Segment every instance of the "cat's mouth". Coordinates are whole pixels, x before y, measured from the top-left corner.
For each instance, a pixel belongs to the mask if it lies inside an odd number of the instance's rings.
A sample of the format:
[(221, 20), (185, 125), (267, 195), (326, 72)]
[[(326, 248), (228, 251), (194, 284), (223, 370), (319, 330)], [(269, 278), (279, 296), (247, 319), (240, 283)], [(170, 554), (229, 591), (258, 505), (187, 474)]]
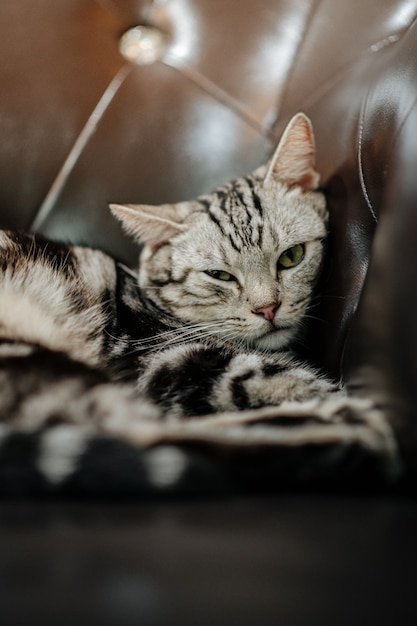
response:
[(278, 324), (271, 324), (269, 328), (263, 333), (252, 339), (250, 343), (257, 348), (275, 350), (281, 349), (287, 346), (294, 338), (296, 329), (295, 329), (294, 325)]

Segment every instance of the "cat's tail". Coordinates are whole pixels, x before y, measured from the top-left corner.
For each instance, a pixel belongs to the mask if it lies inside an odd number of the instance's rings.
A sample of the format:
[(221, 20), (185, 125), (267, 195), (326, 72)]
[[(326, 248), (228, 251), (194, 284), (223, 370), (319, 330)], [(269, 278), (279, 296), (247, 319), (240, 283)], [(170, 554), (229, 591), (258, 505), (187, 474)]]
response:
[(401, 474), (401, 465), (394, 436), (384, 418), (369, 402), (344, 398), (221, 414), (184, 421), (172, 421), (146, 400), (137, 397), (130, 387), (98, 380), (80, 392), (80, 381), (72, 372), (43, 397), (41, 392), (19, 403), (19, 411), (2, 422), (0, 429), (0, 495), (7, 496), (67, 494), (144, 497), (162, 494), (197, 494), (247, 490), (266, 491), (309, 486), (324, 488), (375, 488), (395, 482)]

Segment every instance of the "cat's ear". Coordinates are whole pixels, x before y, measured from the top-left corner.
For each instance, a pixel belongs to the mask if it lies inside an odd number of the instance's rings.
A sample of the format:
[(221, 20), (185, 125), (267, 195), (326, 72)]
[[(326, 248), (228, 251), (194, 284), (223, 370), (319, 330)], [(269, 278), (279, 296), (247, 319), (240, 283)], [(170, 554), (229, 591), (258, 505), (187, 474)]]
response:
[(154, 206), (150, 205), (129, 205), (110, 204), (110, 209), (112, 213), (121, 223), (126, 232), (142, 243), (146, 243), (152, 247), (157, 247), (187, 229), (182, 222), (186, 215), (185, 207), (185, 203), (174, 204), (158, 205)]
[(301, 187), (305, 191), (311, 191), (318, 188), (320, 178), (318, 173), (315, 169), (315, 143), (312, 125), (308, 117), (302, 113), (298, 113), (290, 120), (276, 149), (268, 168), (264, 183), (279, 182), (291, 188), (297, 186)]

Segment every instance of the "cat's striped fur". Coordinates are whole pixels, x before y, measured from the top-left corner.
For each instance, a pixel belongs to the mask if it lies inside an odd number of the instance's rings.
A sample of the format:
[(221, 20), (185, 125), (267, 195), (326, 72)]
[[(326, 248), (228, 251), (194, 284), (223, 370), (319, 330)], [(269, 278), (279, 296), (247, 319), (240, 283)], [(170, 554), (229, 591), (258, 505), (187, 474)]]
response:
[(310, 123), (300, 114), (291, 123), (269, 165), (193, 201), (153, 208), (114, 205), (111, 210), (143, 244), (139, 276), (99, 251), (47, 242), (35, 235), (2, 231), (0, 239), (0, 493), (45, 493), (63, 491), (133, 493), (210, 488), (257, 482), (258, 489), (293, 481), (345, 477), (365, 467), (369, 476), (394, 476), (399, 469), (395, 441), (382, 415), (370, 403), (346, 398), (344, 390), (296, 359), (289, 349), (303, 322), (322, 261), (327, 215), (314, 166), (314, 146)]

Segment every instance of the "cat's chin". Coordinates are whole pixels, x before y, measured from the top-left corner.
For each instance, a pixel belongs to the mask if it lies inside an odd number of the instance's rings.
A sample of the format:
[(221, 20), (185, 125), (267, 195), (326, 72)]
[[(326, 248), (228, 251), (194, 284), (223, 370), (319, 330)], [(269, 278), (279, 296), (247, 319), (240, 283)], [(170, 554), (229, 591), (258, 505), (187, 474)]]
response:
[(293, 327), (289, 328), (276, 329), (276, 330), (263, 335), (261, 337), (253, 338), (250, 342), (250, 346), (257, 348), (255, 349), (276, 351), (288, 347), (295, 335), (295, 331)]

